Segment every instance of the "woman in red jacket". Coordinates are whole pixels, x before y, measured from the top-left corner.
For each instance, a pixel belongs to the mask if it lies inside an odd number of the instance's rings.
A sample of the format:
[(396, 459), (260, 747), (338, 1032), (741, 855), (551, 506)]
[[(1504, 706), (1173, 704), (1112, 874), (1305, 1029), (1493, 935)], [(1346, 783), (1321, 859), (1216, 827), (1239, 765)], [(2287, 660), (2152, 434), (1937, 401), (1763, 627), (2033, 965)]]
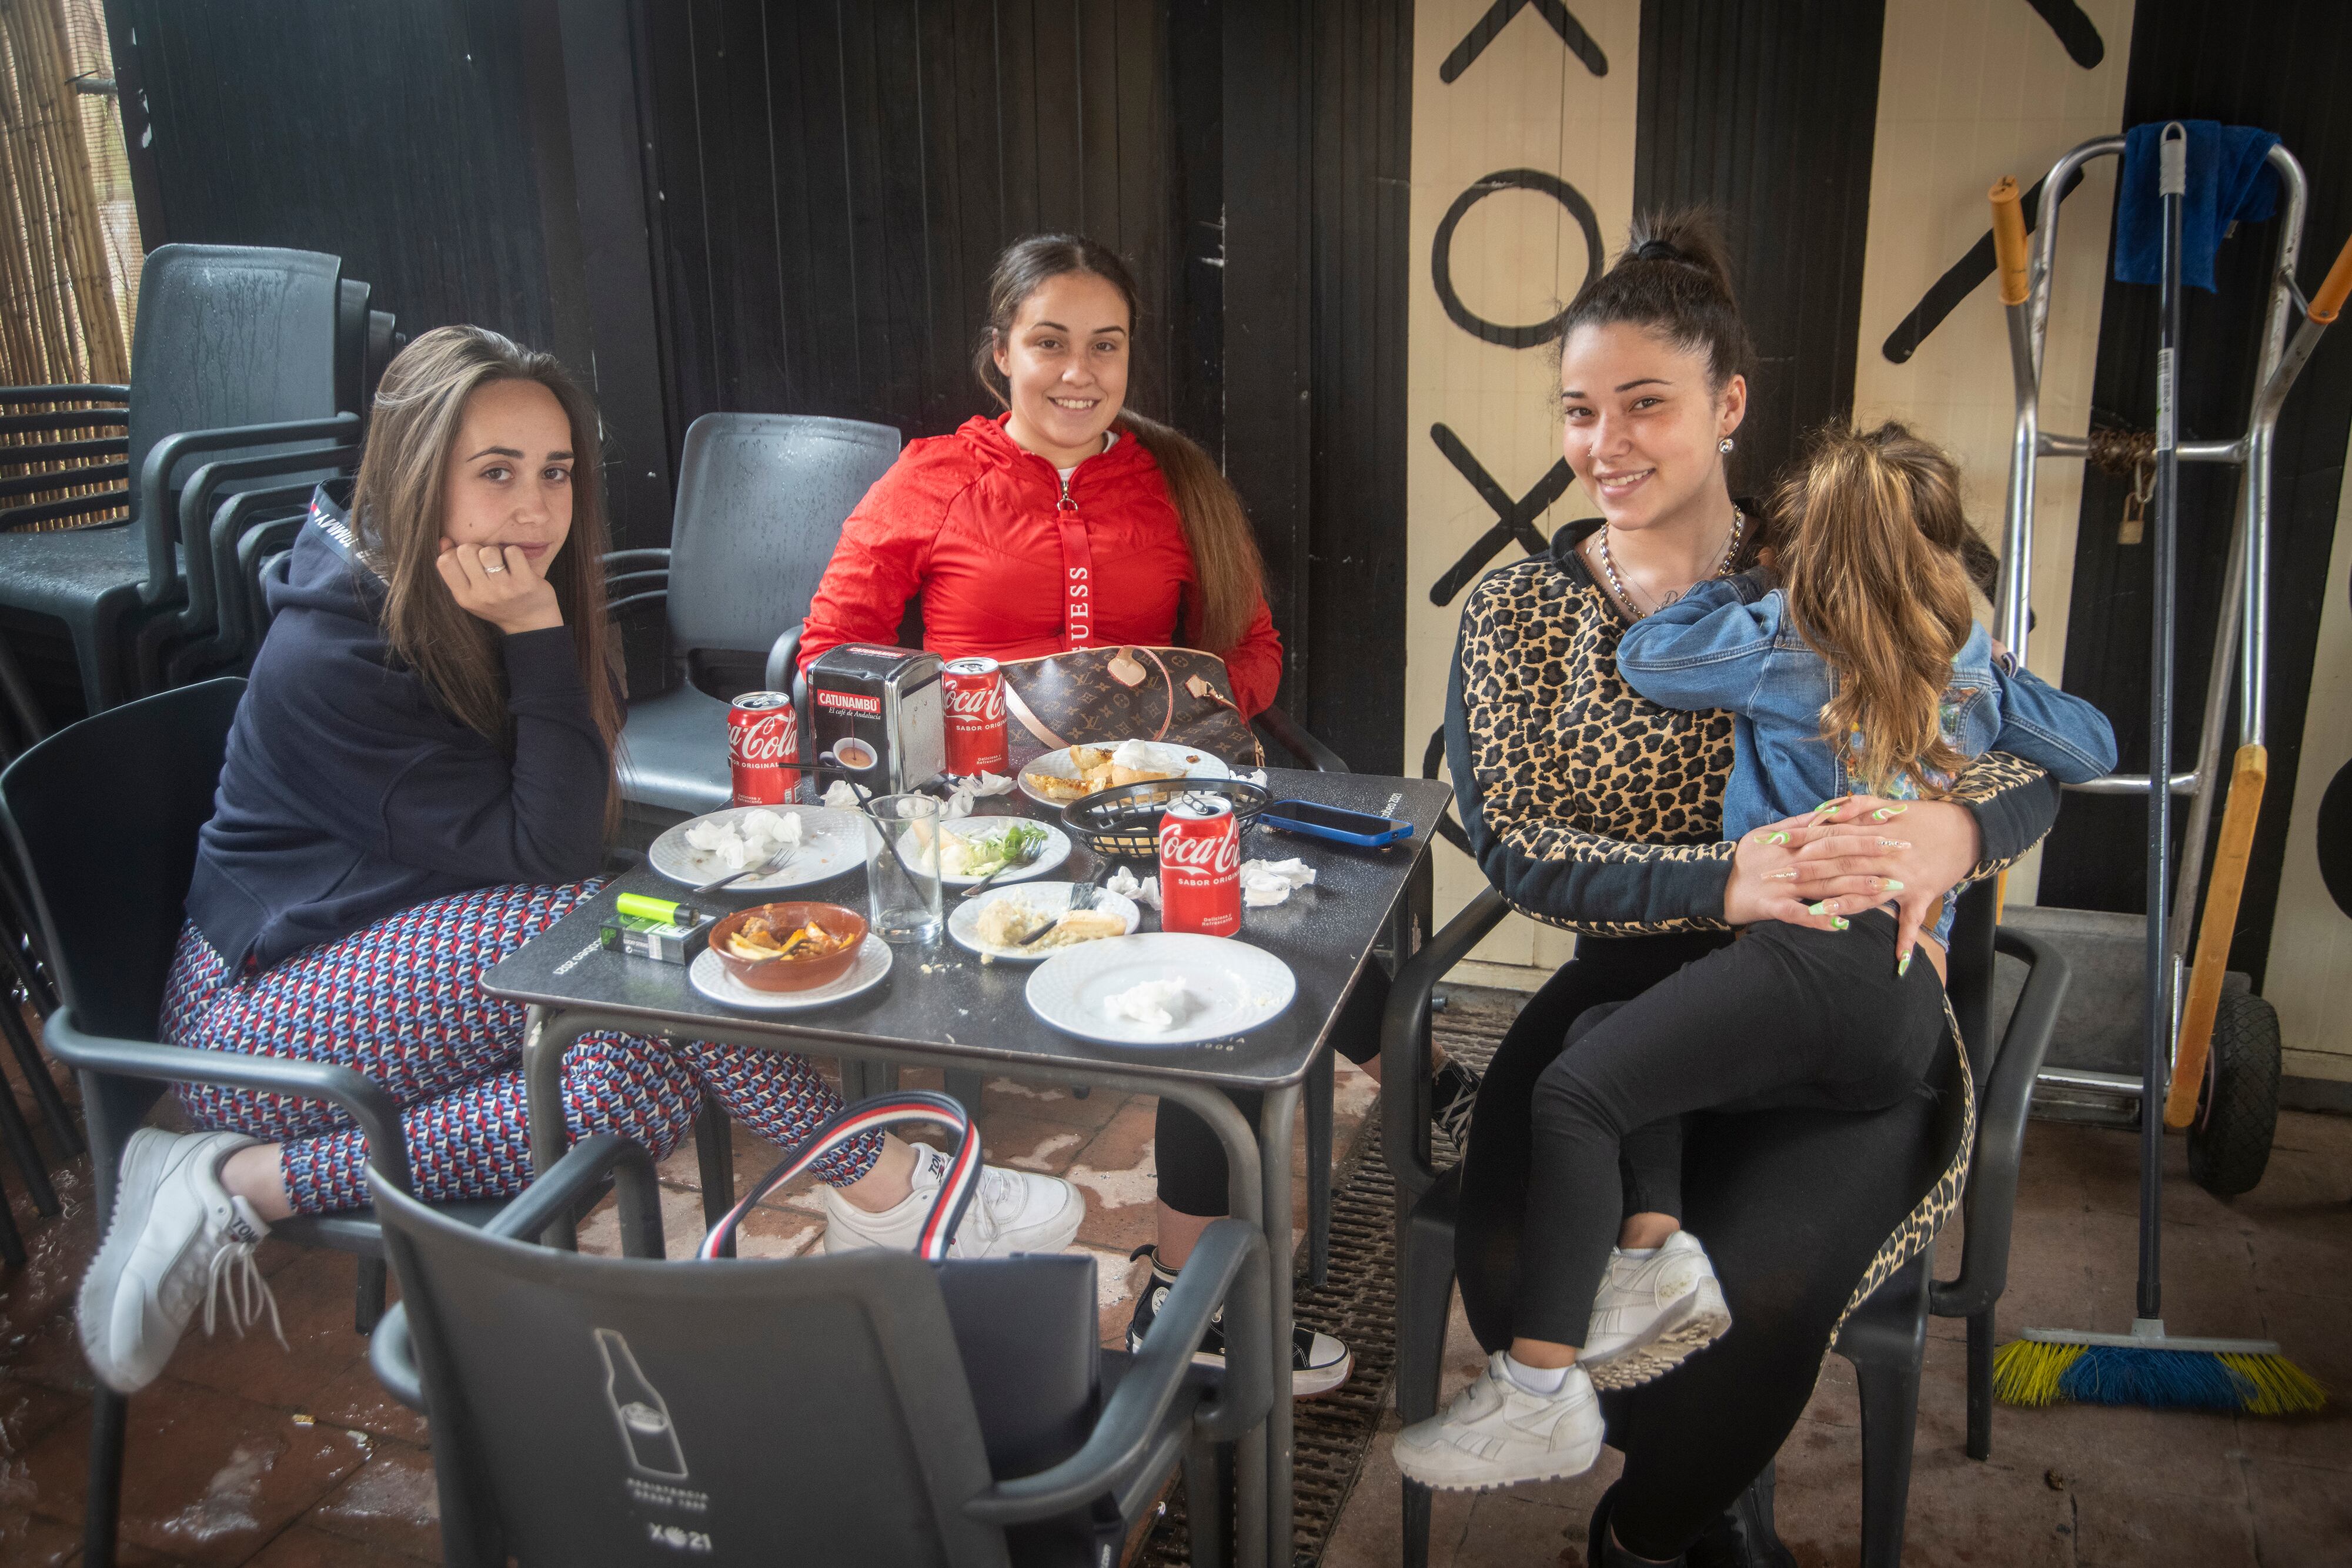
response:
[(845, 642), (894, 643), (909, 600), (921, 596), (926, 647), (950, 656), (1029, 657), (1091, 645), (1193, 646), (1221, 655), (1244, 717), (1271, 704), (1281, 678), (1281, 644), (1264, 598), (1260, 554), (1242, 502), (1208, 455), (1179, 432), (1125, 409), (1135, 290), (1124, 265), (1104, 247), (1083, 238), (1046, 235), (1019, 242), (1002, 256), (992, 281), (988, 333), (974, 356), (976, 373), (1009, 412), (995, 419), (975, 416), (950, 435), (913, 441), (852, 513), (805, 620), (801, 664)]
[[(945, 655), (1024, 658), (1091, 644), (1191, 645), (1223, 656), (1239, 709), (1251, 716), (1271, 704), (1281, 679), (1281, 646), (1264, 598), (1262, 561), (1241, 500), (1209, 455), (1181, 434), (1124, 408), (1138, 310), (1133, 278), (1116, 255), (1087, 238), (1042, 235), (1014, 244), (1000, 258), (992, 278), (986, 329), (973, 357), (976, 374), (1008, 412), (995, 419), (974, 417), (951, 434), (912, 442), (852, 514), (806, 618), (801, 664), (845, 642), (894, 643), (908, 601), (920, 595), (926, 646)], [(1226, 1212), (1226, 1169), (1221, 1144), (1196, 1114), (1162, 1100), (1155, 1129), (1160, 1195), (1151, 1270), (1129, 1333), (1131, 1348), (1141, 1337), (1208, 1220)], [(1388, 987), (1375, 966), (1349, 997), (1334, 1034), (1342, 1053), (1377, 1071), (1378, 1026)], [(1352, 1358), (1338, 1340), (1300, 1328), (1294, 1342), (1293, 1392), (1321, 1393), (1346, 1382)], [(1442, 1068), (1434, 1097), (1442, 1124), (1465, 1125), (1476, 1081), (1456, 1063)], [(1222, 1329), (1213, 1327), (1201, 1354), (1222, 1361)], [(1254, 1126), (1258, 1107), (1241, 1105)]]

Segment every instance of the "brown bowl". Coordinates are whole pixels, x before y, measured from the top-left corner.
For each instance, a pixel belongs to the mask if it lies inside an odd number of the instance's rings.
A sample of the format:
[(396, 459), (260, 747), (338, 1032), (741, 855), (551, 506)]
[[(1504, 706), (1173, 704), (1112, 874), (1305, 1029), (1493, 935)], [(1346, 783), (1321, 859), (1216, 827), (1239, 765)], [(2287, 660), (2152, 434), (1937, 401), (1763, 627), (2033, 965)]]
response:
[[(842, 977), (855, 965), (869, 925), (864, 914), (837, 904), (809, 902), (785, 902), (757, 905), (722, 917), (711, 927), (708, 945), (729, 972), (748, 988), (771, 992), (789, 992), (814, 988)], [(772, 925), (789, 933), (813, 921), (829, 935), (846, 939), (844, 947), (822, 956), (805, 959), (789, 956), (752, 960), (734, 956), (726, 943), (753, 915), (764, 915)]]

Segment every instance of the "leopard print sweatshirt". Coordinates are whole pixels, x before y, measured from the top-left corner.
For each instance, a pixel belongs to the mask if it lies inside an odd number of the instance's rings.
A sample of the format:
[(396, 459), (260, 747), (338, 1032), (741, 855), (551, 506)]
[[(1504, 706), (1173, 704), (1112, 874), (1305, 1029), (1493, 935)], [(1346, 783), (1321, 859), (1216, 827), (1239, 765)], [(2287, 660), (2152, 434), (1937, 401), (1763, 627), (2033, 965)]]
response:
[[(1484, 874), (1514, 907), (1536, 919), (1598, 936), (1717, 930), (1735, 845), (1721, 841), (1720, 800), (1733, 764), (1733, 718), (1722, 710), (1696, 713), (1660, 707), (1633, 692), (1619, 676), (1614, 653), (1624, 622), (1575, 549), (1601, 522), (1589, 518), (1558, 529), (1550, 551), (1486, 574), (1466, 599), (1449, 686), (1445, 745), (1462, 820)], [(2058, 786), (2043, 770), (1997, 749), (1979, 755), (1954, 783), (1952, 795), (1978, 819), (1984, 857), (1968, 880), (1985, 878), (2015, 861), (2046, 832), (2056, 816)]]

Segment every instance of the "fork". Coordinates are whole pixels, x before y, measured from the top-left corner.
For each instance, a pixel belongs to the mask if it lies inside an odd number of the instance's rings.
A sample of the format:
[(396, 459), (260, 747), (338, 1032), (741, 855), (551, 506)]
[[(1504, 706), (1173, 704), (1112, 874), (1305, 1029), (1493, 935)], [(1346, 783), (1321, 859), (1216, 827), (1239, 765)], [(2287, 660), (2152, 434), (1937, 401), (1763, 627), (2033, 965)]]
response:
[[(1096, 879), (1073, 885), (1063, 914), (1093, 909), (1102, 890), (1100, 879), (1108, 874), (1108, 867), (1096, 873)], [(1027, 946), (1036, 942), (1059, 925), (1061, 915), (1057, 916), (1035, 932), (1015, 943), (1014, 946)]]
[(750, 877), (766, 875), (787, 867), (796, 861), (801, 852), (802, 845), (793, 844), (782, 847), (764, 861), (694, 889), (688, 897), (697, 897), (724, 888), (736, 882)]

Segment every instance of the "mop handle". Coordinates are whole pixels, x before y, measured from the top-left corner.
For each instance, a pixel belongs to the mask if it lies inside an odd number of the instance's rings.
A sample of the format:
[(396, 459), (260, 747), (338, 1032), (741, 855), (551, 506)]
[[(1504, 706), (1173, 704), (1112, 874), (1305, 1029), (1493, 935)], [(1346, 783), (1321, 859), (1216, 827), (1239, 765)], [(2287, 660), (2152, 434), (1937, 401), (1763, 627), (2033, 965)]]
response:
[(1988, 192), (1991, 208), (1992, 233), (1998, 266), (2000, 298), (2005, 307), (2023, 304), (2029, 297), (2029, 246), (2018, 187), (2013, 177), (2004, 175)]
[(2160, 1322), (2160, 1220), (2164, 1124), (2161, 1110), (2169, 1066), (2172, 1023), (2168, 930), (2171, 811), (2168, 788), (2173, 749), (2173, 655), (2177, 609), (2178, 399), (2181, 320), (2181, 247), (2187, 156), (2186, 129), (2174, 122), (2162, 132), (2158, 184), (2163, 217), (2158, 379), (2153, 571), (2147, 874), (2146, 1018), (2143, 1068), (2137, 1318)]
[(2352, 295), (2352, 237), (2348, 237), (2317, 291), (2310, 299), (2307, 319), (2323, 326), (2333, 323), (2348, 297)]

